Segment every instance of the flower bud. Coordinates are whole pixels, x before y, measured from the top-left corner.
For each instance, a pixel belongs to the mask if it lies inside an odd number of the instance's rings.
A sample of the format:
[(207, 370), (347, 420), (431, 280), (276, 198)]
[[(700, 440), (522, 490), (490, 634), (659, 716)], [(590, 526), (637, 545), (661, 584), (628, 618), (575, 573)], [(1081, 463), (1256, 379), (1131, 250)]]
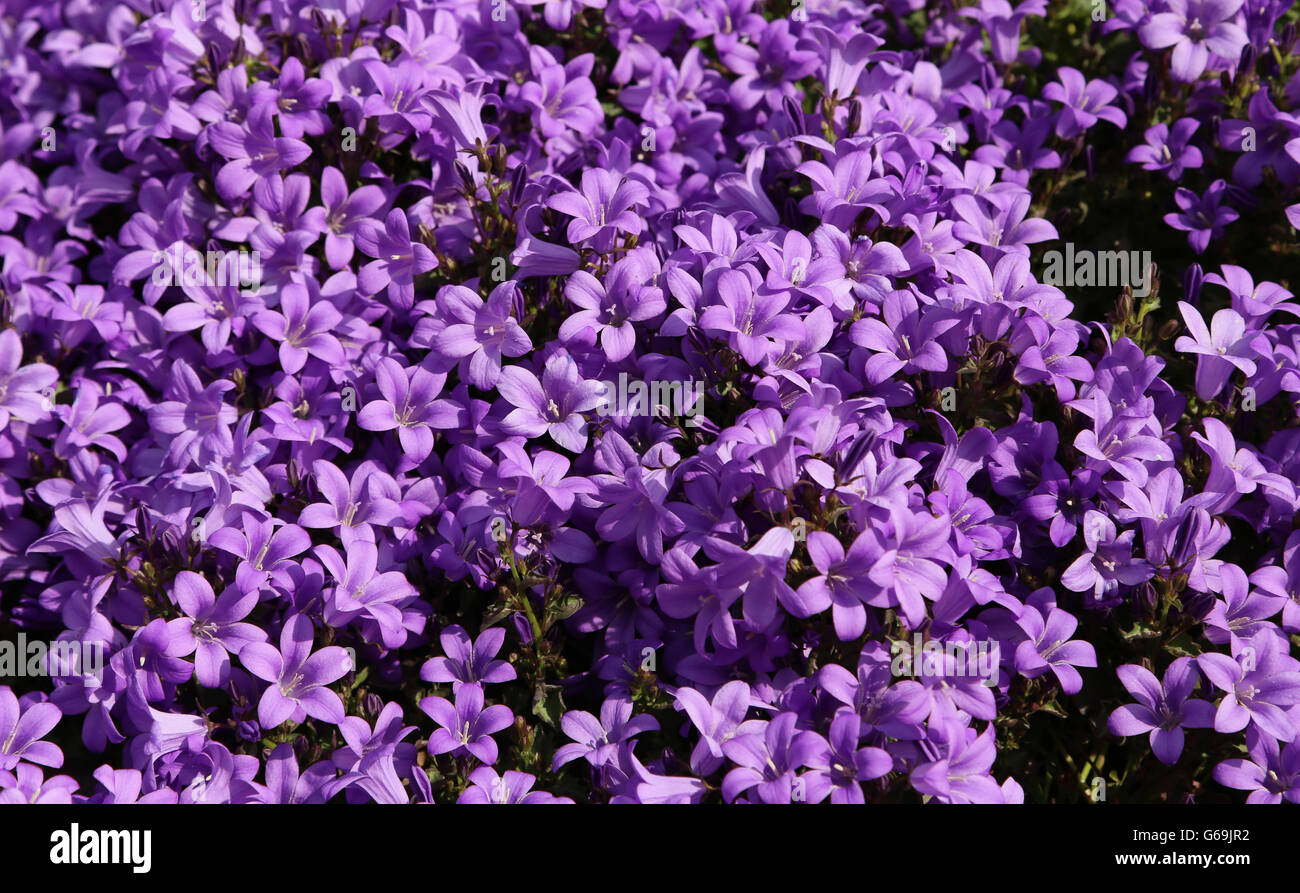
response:
[(848, 117), (846, 123), (846, 134), (851, 136), (857, 134), (862, 125), (862, 110), (861, 103), (854, 99), (850, 104)]
[(1185, 300), (1194, 306), (1198, 304), (1199, 298), (1205, 275), (1199, 263), (1193, 263), (1187, 269), (1184, 274), (1183, 287)]
[(803, 111), (795, 101), (789, 96), (784, 96), (782, 102), (784, 111), (786, 115), (790, 120), (795, 132), (801, 134), (805, 132), (805, 120)]
[(512, 207), (518, 207), (522, 200), (524, 189), (528, 181), (528, 170), (526, 164), (519, 164), (515, 169), (512, 177), (511, 188), (509, 194), (509, 201)]

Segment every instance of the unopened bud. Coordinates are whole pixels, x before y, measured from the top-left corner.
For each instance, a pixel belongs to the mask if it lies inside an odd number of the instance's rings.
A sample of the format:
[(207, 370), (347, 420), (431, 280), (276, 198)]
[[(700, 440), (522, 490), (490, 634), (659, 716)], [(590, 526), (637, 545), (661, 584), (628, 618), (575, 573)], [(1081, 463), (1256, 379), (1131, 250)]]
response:
[(465, 164), (458, 160), (454, 165), (457, 174), (460, 178), (466, 189), (469, 196), (473, 196), (477, 191), (477, 185), (473, 174)]
[(1184, 299), (1194, 306), (1198, 304), (1199, 298), (1205, 275), (1199, 263), (1194, 263), (1186, 269), (1184, 276)]
[(784, 110), (786, 115), (790, 120), (795, 131), (801, 134), (805, 132), (805, 121), (802, 108), (790, 96), (785, 96), (782, 101)]
[(512, 207), (518, 207), (522, 200), (523, 192), (528, 180), (528, 173), (527, 166), (521, 163), (515, 169), (512, 179), (511, 188), (509, 194), (509, 200)]
[(1250, 74), (1253, 70), (1257, 56), (1257, 53), (1253, 44), (1247, 43), (1243, 48), (1240, 55), (1238, 65), (1238, 77)]
[(846, 132), (849, 136), (856, 134), (861, 127), (862, 121), (862, 108), (860, 102), (855, 99), (850, 103), (850, 108), (846, 124)]

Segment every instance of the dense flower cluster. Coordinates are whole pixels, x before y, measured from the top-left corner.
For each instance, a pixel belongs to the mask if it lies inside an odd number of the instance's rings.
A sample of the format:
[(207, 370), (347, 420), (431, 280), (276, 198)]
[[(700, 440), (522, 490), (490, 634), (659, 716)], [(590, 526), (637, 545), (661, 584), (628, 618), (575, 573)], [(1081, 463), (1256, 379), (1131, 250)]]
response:
[(0, 679), (0, 802), (1002, 802), (1118, 798), (1300, 800), (1300, 529), (1300, 311), (1284, 281), (1300, 225), (1300, 77), (1291, 0), (1089, 0), (1083, 3), (758, 0), (0, 0), (0, 641)]

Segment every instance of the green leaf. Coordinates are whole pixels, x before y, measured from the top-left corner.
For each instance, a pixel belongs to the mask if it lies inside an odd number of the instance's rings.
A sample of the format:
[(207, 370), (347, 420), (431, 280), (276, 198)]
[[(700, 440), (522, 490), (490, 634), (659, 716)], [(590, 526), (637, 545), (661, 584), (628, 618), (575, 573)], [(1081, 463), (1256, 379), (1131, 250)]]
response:
[(1169, 653), (1177, 657), (1185, 656), (1196, 658), (1201, 652), (1189, 634), (1185, 632), (1175, 637), (1165, 644), (1165, 650)]
[(370, 671), (370, 667), (368, 664), (358, 672), (355, 677), (349, 688), (350, 691), (354, 691), (365, 682), (368, 677)]
[(535, 686), (532, 708), (532, 712), (547, 725), (558, 728), (560, 719), (566, 710), (562, 696), (562, 688), (558, 685), (540, 682)]
[(1067, 714), (1061, 706), (1053, 699), (1039, 705), (1038, 710), (1063, 719), (1068, 718)]
[(565, 593), (548, 601), (545, 611), (545, 627), (548, 628), (554, 623), (568, 618), (578, 611), (585, 603), (584, 599), (575, 594)]
[(1127, 640), (1158, 638), (1162, 632), (1149, 621), (1142, 620), (1135, 623), (1134, 626), (1122, 633), (1123, 637)]
[(485, 608), (485, 615), (481, 625), (481, 629), (486, 629), (499, 623), (513, 612), (509, 603), (503, 600), (499, 600)]

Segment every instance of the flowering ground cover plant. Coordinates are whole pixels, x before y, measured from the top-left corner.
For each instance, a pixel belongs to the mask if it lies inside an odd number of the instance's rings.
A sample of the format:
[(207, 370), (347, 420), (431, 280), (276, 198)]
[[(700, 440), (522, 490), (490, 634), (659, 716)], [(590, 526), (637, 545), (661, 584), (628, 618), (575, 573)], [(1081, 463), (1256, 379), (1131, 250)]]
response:
[(769, 803), (1300, 802), (1300, 425), (1300, 308), (1288, 286), (1300, 249), (1300, 64), (1290, 0), (957, 0), (321, 0), (0, 0), (0, 802)]

